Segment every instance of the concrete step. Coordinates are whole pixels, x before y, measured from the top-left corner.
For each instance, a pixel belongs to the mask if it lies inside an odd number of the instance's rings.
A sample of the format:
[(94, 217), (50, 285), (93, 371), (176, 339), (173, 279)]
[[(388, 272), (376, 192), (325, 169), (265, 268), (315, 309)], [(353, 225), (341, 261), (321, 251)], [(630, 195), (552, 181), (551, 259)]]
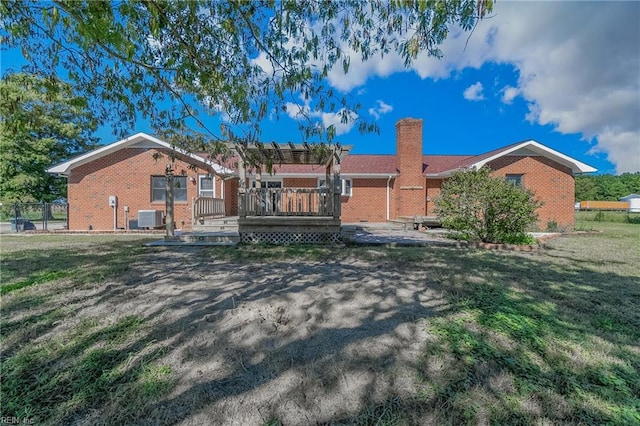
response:
[(238, 225), (236, 224), (234, 225), (197, 225), (193, 227), (192, 232), (206, 232), (210, 233), (219, 232), (238, 232)]
[(239, 234), (236, 232), (228, 232), (191, 232), (176, 236), (177, 240), (187, 243), (205, 243), (208, 245), (230, 245), (237, 244), (240, 240)]

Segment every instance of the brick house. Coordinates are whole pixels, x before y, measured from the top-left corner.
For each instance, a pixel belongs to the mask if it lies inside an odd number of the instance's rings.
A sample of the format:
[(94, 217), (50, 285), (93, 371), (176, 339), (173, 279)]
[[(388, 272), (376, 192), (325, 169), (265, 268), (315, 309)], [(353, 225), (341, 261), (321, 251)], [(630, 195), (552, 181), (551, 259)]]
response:
[[(144, 133), (140, 133), (85, 154), (51, 168), (48, 172), (66, 176), (68, 181), (69, 230), (108, 230), (135, 227), (139, 210), (165, 210), (165, 171), (167, 164), (171, 163), (175, 174), (174, 205), (174, 220), (179, 228), (190, 229), (192, 225), (192, 200), (200, 195), (223, 198), (227, 209), (232, 210), (238, 183), (223, 180), (227, 171), (220, 166), (211, 164), (204, 157), (175, 150), (166, 142)], [(110, 197), (116, 197), (115, 206), (110, 204)]]
[[(532, 140), (520, 142), (478, 155), (423, 155), (423, 120), (408, 118), (396, 123), (396, 155), (367, 155), (349, 154), (341, 163), (342, 223), (359, 222), (382, 222), (404, 216), (434, 215), (434, 199), (439, 193), (443, 181), (456, 171), (467, 168), (487, 166), (496, 174), (532, 190), (544, 204), (538, 211), (538, 227), (544, 230), (551, 221), (568, 230), (574, 225), (574, 175), (582, 173), (595, 172), (594, 168)], [(48, 171), (68, 176), (69, 220), (70, 229), (114, 229), (113, 209), (108, 202), (109, 195), (117, 195), (116, 227), (127, 227), (124, 206), (128, 207), (129, 219), (135, 218), (138, 210), (165, 208), (161, 189), (166, 162), (154, 159), (154, 152), (167, 154), (171, 149), (167, 143), (144, 134), (138, 134), (52, 168)], [(238, 215), (237, 193), (238, 180), (233, 171), (211, 164), (202, 156), (177, 152), (174, 168), (181, 181), (180, 189), (176, 191), (175, 216), (177, 228), (192, 229), (192, 200), (200, 196), (211, 196), (223, 199), (227, 216)], [(319, 166), (288, 164), (274, 167), (273, 175), (262, 173), (262, 186), (274, 188), (316, 188), (325, 185), (325, 169)], [(250, 176), (248, 186), (256, 179)]]

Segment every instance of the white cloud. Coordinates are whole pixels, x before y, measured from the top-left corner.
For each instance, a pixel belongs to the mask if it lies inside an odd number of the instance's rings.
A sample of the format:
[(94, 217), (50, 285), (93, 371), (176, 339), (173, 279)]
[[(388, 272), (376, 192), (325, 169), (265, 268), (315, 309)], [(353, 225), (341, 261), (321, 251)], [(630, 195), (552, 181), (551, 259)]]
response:
[(485, 99), (483, 93), (484, 88), (481, 82), (477, 82), (467, 88), (463, 93), (464, 99), (471, 101), (480, 101)]
[[(486, 63), (512, 64), (520, 76), (516, 86), (503, 90), (502, 101), (507, 104), (519, 95), (531, 106), (526, 118), (542, 125), (551, 124), (560, 133), (580, 133), (586, 142), (596, 141), (595, 151), (606, 153), (615, 166), (618, 173), (640, 170), (640, 2), (496, 2), (492, 17), (481, 22), (471, 36), (453, 27), (441, 48), (445, 56), (442, 60), (420, 55), (410, 69), (422, 78), (440, 79), (450, 77), (453, 73), (468, 67), (479, 68)], [(372, 76), (384, 77), (394, 73), (407, 71), (398, 55), (392, 53), (381, 59), (377, 57), (363, 63), (352, 56), (349, 73), (345, 76), (340, 67), (334, 68), (329, 75), (329, 83), (338, 90), (349, 91), (364, 84)]]
[(393, 106), (390, 105), (381, 100), (377, 100), (378, 105), (377, 107), (373, 107), (368, 109), (369, 114), (372, 115), (377, 121), (380, 117), (380, 116), (388, 113), (392, 111), (393, 111)]
[(509, 86), (507, 86), (502, 89), (502, 96), (501, 101), (505, 104), (512, 104), (514, 98), (516, 97), (520, 94), (520, 90), (517, 88)]
[(290, 102), (286, 103), (286, 112), (289, 117), (295, 120), (306, 119), (319, 119), (325, 129), (332, 125), (334, 126), (336, 135), (340, 135), (348, 133), (355, 126), (355, 121), (359, 116), (353, 112), (348, 112), (350, 118), (347, 123), (342, 123), (342, 115), (345, 111), (344, 109), (334, 112), (312, 111), (308, 101), (302, 105)]

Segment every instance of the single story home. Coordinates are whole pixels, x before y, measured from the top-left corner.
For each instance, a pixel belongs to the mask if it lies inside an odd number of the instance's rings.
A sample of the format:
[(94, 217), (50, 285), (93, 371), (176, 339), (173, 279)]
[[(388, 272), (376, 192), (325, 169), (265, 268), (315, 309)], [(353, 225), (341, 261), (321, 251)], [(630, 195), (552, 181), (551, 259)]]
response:
[[(423, 123), (421, 119), (405, 118), (396, 123), (396, 155), (370, 155), (348, 154), (341, 161), (341, 223), (366, 222), (382, 222), (408, 216), (434, 216), (435, 201), (443, 182), (457, 170), (489, 166), (495, 174), (533, 191), (544, 204), (538, 210), (538, 228), (545, 229), (550, 222), (568, 230), (574, 225), (574, 178), (576, 174), (595, 172), (595, 168), (530, 139), (477, 155), (423, 155)], [(178, 228), (189, 230), (193, 227), (195, 203), (198, 198), (217, 199), (227, 216), (236, 216), (238, 212), (238, 170), (211, 163), (205, 156), (172, 149), (167, 142), (143, 133), (138, 134), (88, 153), (51, 168), (48, 172), (66, 176), (68, 180), (69, 228), (73, 230), (128, 228), (134, 226), (140, 211), (164, 210), (165, 184), (164, 175), (170, 153), (174, 153), (175, 195), (175, 221)], [(320, 188), (326, 185), (326, 169), (322, 166), (303, 164), (276, 164), (272, 174), (262, 173), (260, 186), (264, 188)], [(246, 188), (254, 186), (256, 176), (247, 175)]]
[(137, 228), (140, 212), (165, 211), (165, 169), (170, 163), (174, 174), (174, 219), (178, 228), (190, 229), (192, 225), (192, 201), (200, 196), (223, 199), (227, 212), (237, 209), (236, 183), (232, 194), (225, 193), (226, 185), (223, 177), (231, 172), (201, 156), (174, 149), (169, 143), (144, 133), (138, 133), (127, 138), (84, 154), (49, 169), (48, 172), (67, 177), (67, 196), (69, 207), (68, 225), (70, 230), (107, 230)]

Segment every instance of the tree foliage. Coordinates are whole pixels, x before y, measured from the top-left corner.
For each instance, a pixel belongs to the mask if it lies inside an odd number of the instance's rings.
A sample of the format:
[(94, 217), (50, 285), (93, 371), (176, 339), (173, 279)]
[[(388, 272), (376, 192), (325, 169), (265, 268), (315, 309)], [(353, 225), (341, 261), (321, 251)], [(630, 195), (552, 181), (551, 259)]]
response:
[[(300, 120), (305, 137), (331, 141), (336, 132), (334, 127), (323, 128), (310, 119), (313, 111), (338, 113), (343, 122), (358, 120), (360, 131), (376, 131), (375, 124), (357, 117), (358, 101), (329, 87), (325, 79), (334, 68), (347, 73), (353, 58), (368, 59), (396, 51), (408, 66), (421, 52), (440, 57), (439, 47), (454, 24), (468, 31), (492, 9), (492, 0), (407, 1), (309, 0), (220, 1), (216, 0), (184, 1), (58, 1), (50, 2), (32, 1), (0, 1), (1, 33), (7, 46), (19, 46), (33, 69), (53, 75), (63, 69), (76, 87), (81, 88), (100, 121), (115, 123), (120, 133), (129, 132), (138, 118), (148, 119), (156, 129), (182, 129), (186, 123), (209, 138), (258, 140), (260, 120), (284, 113), (287, 102), (302, 103), (301, 114), (311, 120)], [(242, 126), (225, 126), (219, 131), (208, 129), (201, 113), (223, 116), (226, 123)]]
[(625, 173), (621, 175), (586, 175), (576, 176), (575, 181), (575, 201), (616, 201), (620, 198), (633, 193), (640, 194), (640, 172), (634, 173)]
[(532, 192), (506, 181), (502, 178), (492, 176), (490, 168), (484, 167), (478, 170), (469, 170), (456, 172), (447, 180), (443, 183), (440, 194), (436, 199), (436, 212), (440, 218), (444, 227), (460, 232), (464, 238), (470, 240), (497, 243), (515, 243), (527, 241), (526, 230), (538, 219), (535, 211), (541, 204), (535, 200)]
[(94, 146), (96, 141), (92, 134), (96, 128), (96, 122), (86, 107), (85, 99), (74, 94), (70, 86), (52, 78), (45, 78), (23, 73), (5, 75), (0, 81), (0, 198), (3, 203), (51, 201), (66, 195), (66, 181), (50, 175), (45, 170), (52, 165), (65, 160)]

